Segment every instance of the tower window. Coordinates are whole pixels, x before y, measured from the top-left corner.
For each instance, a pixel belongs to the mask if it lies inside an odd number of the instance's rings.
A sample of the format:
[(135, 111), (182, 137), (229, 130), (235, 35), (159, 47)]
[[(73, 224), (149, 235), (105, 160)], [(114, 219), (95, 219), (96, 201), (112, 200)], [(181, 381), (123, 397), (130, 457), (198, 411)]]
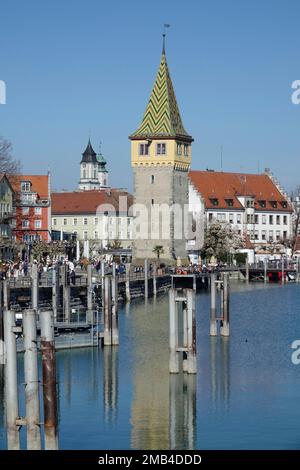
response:
[(149, 144), (139, 144), (139, 155), (142, 156), (146, 155), (147, 157), (149, 154)]
[(184, 156), (188, 156), (189, 154), (189, 146), (186, 144), (184, 144)]
[(151, 204), (154, 205), (154, 199), (151, 199)]
[(98, 178), (97, 177), (97, 172), (98, 171), (94, 170), (94, 179)]
[(182, 145), (179, 143), (177, 143), (177, 155), (182, 155)]
[(86, 177), (86, 170), (83, 170), (83, 179), (87, 178)]
[(153, 175), (151, 175), (151, 184), (154, 184), (155, 180), (155, 176)]
[(159, 155), (166, 155), (166, 144), (164, 143), (159, 143), (157, 144), (156, 145), (156, 154)]

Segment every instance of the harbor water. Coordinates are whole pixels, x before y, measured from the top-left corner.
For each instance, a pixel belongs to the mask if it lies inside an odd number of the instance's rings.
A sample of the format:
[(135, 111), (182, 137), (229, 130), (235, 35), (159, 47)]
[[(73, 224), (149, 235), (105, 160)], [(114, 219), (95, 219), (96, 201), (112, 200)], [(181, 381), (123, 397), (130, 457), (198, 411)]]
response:
[[(196, 376), (170, 375), (168, 369), (168, 295), (145, 301), (135, 301), (119, 308), (120, 347), (74, 349), (57, 352), (57, 370), (59, 401), (59, 447), (63, 449), (300, 449), (300, 366), (292, 363), (292, 342), (300, 338), (300, 284), (281, 285), (247, 284), (235, 284), (231, 285), (230, 314), (230, 338), (209, 337), (210, 296), (203, 290), (197, 297), (197, 348), (198, 372)], [(3, 365), (0, 371), (0, 449), (6, 449)], [(24, 417), (22, 354), (19, 358), (20, 412)], [(21, 429), (22, 448), (25, 448), (25, 430)]]

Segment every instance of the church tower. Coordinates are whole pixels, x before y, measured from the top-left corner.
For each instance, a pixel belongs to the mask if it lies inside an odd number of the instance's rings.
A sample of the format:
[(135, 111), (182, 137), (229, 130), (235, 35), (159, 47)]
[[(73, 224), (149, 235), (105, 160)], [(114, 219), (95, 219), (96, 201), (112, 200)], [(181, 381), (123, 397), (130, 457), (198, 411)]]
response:
[(98, 156), (93, 149), (89, 138), (88, 144), (82, 156), (80, 164), (80, 180), (78, 186), (78, 190), (96, 190), (101, 189), (108, 188), (108, 172), (106, 168), (106, 161), (100, 150)]
[[(131, 163), (134, 175), (134, 201), (137, 206), (136, 231), (141, 233), (136, 233), (134, 244), (134, 258), (156, 258), (155, 247), (162, 246), (160, 258), (169, 261), (186, 257), (186, 241), (183, 233), (179, 238), (175, 226), (174, 212), (169, 212), (168, 221), (170, 228), (170, 236), (166, 237), (152, 228), (158, 223), (153, 214), (157, 215), (158, 205), (171, 207), (174, 203), (183, 209), (188, 203), (188, 172), (191, 160), (191, 144), (194, 140), (185, 130), (182, 122), (167, 64), (164, 41), (161, 59), (158, 71), (151, 95), (142, 122), (136, 131), (129, 137), (131, 141)], [(166, 216), (162, 209), (159, 222), (161, 226)], [(146, 207), (146, 211), (140, 211), (137, 207)]]

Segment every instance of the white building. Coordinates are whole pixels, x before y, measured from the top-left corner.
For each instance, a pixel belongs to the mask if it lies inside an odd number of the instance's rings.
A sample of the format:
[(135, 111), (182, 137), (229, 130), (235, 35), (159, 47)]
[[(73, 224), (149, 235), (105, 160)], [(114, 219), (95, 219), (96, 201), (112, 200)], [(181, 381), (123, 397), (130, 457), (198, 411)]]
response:
[(105, 190), (52, 193), (52, 230), (61, 233), (61, 238), (63, 238), (63, 234), (74, 234), (78, 240), (88, 240), (99, 244), (99, 248), (105, 248), (110, 243), (119, 242), (122, 248), (127, 248), (131, 247), (133, 235), (133, 220), (129, 210), (132, 204), (132, 196), (124, 190), (112, 189)]
[(108, 172), (106, 168), (106, 161), (101, 152), (97, 155), (93, 149), (90, 140), (89, 141), (85, 151), (82, 155), (82, 159), (80, 163), (80, 180), (78, 186), (78, 190), (96, 190), (101, 189), (108, 188)]
[[(194, 217), (199, 217), (203, 219), (202, 230), (204, 234), (204, 227), (216, 220), (228, 222), (234, 226), (239, 234), (248, 236), (252, 243), (256, 246), (261, 246), (284, 242), (292, 236), (292, 208), (285, 194), (280, 191), (270, 174), (248, 174), (207, 171), (190, 171), (189, 176), (189, 205)], [(191, 241), (188, 247), (192, 248)]]

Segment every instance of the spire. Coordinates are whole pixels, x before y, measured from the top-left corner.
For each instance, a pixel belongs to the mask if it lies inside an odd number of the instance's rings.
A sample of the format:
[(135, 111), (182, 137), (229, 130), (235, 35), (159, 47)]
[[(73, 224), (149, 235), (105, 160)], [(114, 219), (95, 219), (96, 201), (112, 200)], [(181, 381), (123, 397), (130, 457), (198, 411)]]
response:
[(160, 64), (152, 92), (141, 124), (137, 130), (129, 137), (133, 139), (136, 138), (167, 137), (184, 138), (192, 141), (192, 137), (185, 131), (181, 118), (174, 91), (172, 82), (168, 68), (165, 52), (165, 32), (163, 35), (163, 46)]
[(97, 163), (97, 157), (95, 151), (94, 151), (89, 138), (88, 144), (83, 154), (82, 153), (82, 158), (81, 163)]
[(166, 35), (167, 34), (163, 33), (163, 42), (162, 55), (165, 55), (165, 39)]

